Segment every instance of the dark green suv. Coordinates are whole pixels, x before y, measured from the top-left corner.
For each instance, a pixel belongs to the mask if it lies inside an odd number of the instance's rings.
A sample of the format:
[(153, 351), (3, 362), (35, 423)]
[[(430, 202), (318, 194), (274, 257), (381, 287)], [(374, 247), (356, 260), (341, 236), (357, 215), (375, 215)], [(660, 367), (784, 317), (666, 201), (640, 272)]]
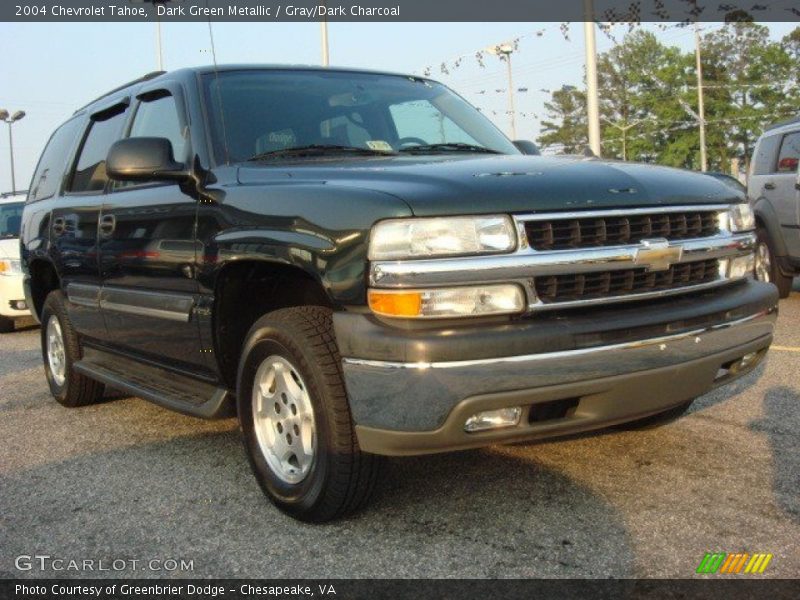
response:
[(83, 108), (53, 134), (35, 171), (23, 217), (22, 252), (28, 299), (41, 323), (45, 373), (54, 397), (68, 407), (96, 402), (106, 385), (188, 414), (208, 418), (237, 414), (253, 469), (266, 494), (284, 511), (303, 520), (324, 521), (354, 510), (366, 501), (377, 479), (381, 455), (412, 455), (547, 438), (680, 413), (696, 397), (753, 369), (771, 344), (777, 295), (773, 285), (750, 280), (755, 242), (753, 215), (742, 193), (707, 176), (679, 170), (591, 159), (526, 156), (474, 108), (449, 89), (427, 78), (350, 70), (233, 65), (154, 74), (113, 91)]

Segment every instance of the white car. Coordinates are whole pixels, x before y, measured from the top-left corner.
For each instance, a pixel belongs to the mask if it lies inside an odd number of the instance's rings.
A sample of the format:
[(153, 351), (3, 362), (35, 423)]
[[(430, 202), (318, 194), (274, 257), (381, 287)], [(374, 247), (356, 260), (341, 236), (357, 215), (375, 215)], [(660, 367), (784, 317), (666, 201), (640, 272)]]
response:
[(0, 195), (0, 333), (7, 333), (15, 330), (15, 320), (31, 316), (27, 305), (23, 289), (23, 276), (20, 265), (20, 247), (19, 236), (21, 220), (26, 194), (18, 192)]

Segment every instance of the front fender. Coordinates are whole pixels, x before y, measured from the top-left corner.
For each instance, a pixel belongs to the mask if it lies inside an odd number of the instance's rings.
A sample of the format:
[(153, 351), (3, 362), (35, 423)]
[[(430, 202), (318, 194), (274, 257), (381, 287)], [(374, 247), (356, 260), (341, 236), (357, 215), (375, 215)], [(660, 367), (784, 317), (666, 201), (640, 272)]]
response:
[(362, 305), (366, 303), (366, 277), (367, 255), (370, 231), (375, 222), (383, 219), (410, 216), (411, 212), (407, 204), (388, 194), (355, 188), (317, 184), (287, 184), (239, 185), (226, 189), (221, 201), (214, 204), (200, 203), (198, 225), (203, 249), (198, 278), (207, 291), (214, 290), (217, 276), (225, 266), (238, 261), (260, 261), (299, 268), (320, 284), (334, 305)]
[(764, 226), (773, 244), (776, 257), (781, 258), (787, 256), (788, 252), (786, 244), (781, 230), (779, 217), (773, 206), (767, 198), (762, 197), (753, 202), (753, 209), (757, 218)]

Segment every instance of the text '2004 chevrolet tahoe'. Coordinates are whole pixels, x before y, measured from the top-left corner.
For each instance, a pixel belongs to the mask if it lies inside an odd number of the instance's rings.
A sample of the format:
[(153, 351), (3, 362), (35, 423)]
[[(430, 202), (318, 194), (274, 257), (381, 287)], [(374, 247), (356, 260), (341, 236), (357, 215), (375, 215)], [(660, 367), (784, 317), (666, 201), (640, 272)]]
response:
[(707, 176), (679, 170), (590, 159), (525, 156), (479, 112), (443, 85), (425, 78), (335, 69), (230, 66), (154, 74), (120, 88), (81, 109), (54, 133), (36, 169), (23, 217), (22, 245), (27, 297), (41, 323), (46, 379), (55, 398), (65, 406), (85, 405), (99, 399), (106, 385), (185, 413), (208, 418), (238, 413), (246, 449), (259, 484), (278, 507), (301, 520), (321, 521), (345, 514), (364, 504), (376, 482), (380, 455), (422, 454), (563, 435), (682, 412), (694, 398), (754, 368), (771, 344), (777, 299), (774, 285), (751, 280), (754, 219), (742, 193)]

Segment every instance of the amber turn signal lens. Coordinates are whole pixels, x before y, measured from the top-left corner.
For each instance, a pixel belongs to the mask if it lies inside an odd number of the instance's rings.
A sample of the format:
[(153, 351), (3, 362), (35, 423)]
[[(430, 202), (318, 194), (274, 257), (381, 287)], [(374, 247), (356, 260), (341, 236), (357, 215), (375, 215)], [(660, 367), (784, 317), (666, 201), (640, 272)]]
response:
[(419, 316), (421, 312), (422, 300), (422, 296), (420, 292), (397, 293), (388, 293), (372, 290), (368, 292), (369, 306), (373, 312), (389, 316), (408, 317), (412, 317)]

